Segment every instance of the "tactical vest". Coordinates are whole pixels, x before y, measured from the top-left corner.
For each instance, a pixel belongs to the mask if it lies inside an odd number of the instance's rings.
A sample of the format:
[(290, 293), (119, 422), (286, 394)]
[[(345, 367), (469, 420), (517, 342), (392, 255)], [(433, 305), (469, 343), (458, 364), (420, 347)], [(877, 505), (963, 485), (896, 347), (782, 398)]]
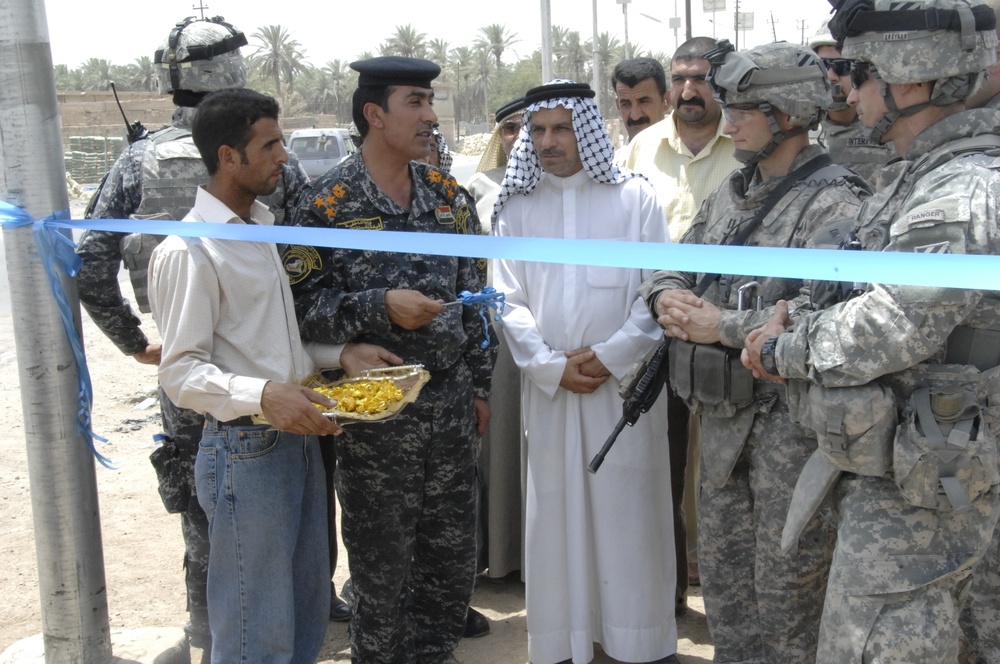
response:
[[(168, 127), (149, 136), (141, 165), (141, 203), (131, 219), (152, 219), (181, 220), (189, 212), (195, 201), (197, 187), (207, 181), (208, 175), (188, 128)], [(163, 237), (137, 233), (125, 235), (120, 244), (123, 262), (128, 270), (138, 308), (143, 313), (150, 312), (147, 291), (147, 273), (149, 260), (154, 249)]]

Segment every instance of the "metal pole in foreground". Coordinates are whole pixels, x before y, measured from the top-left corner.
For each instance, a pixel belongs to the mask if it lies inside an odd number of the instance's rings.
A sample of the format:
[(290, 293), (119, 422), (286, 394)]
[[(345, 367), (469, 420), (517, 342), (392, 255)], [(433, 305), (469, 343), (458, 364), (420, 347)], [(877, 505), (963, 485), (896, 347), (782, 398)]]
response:
[(542, 84), (547, 83), (553, 79), (552, 68), (552, 59), (553, 55), (552, 50), (551, 27), (551, 9), (549, 0), (540, 0), (541, 26), (542, 33), (541, 38), (541, 54)]
[[(46, 664), (103, 664), (112, 658), (94, 459), (77, 429), (78, 371), (30, 228), (3, 228), (26, 438), (41, 606), (42, 628)], [(15, 0), (0, 3), (0, 199), (22, 208), (37, 219), (68, 207), (54, 76), (43, 0)], [(67, 279), (63, 282), (79, 330), (79, 311), (74, 283)]]

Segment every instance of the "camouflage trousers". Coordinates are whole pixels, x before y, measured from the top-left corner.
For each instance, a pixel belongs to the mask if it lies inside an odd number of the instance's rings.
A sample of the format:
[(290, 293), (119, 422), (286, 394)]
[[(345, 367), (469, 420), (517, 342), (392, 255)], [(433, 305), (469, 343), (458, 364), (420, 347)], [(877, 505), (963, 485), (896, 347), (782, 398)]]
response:
[(992, 540), (986, 553), (973, 573), (967, 602), (960, 615), (960, 626), (968, 641), (972, 657), (971, 661), (975, 664), (989, 664), (1000, 662), (1000, 525), (994, 529)]
[(757, 412), (749, 435), (729, 479), (722, 488), (714, 488), (707, 478), (705, 457), (716, 452), (718, 445), (733, 444), (732, 439), (719, 438), (717, 422), (707, 422), (709, 416), (703, 416), (701, 483), (699, 496), (698, 559), (706, 613), (715, 648), (714, 662), (769, 664), (810, 664), (814, 663), (823, 597), (836, 534), (828, 510), (821, 509), (804, 530), (797, 549), (785, 554), (780, 549), (781, 534), (796, 479), (816, 444), (803, 429), (790, 422), (783, 402), (778, 400), (768, 412)]
[(845, 476), (835, 488), (838, 514), (838, 537), (823, 614), (816, 664), (860, 664), (867, 661), (882, 664), (955, 664), (959, 651), (959, 612), (962, 600), (969, 590), (970, 576), (989, 546), (1000, 509), (996, 487), (961, 511), (936, 511), (912, 506), (903, 499), (892, 478)]
[(194, 644), (204, 648), (210, 636), (207, 603), (207, 584), (209, 549), (208, 520), (196, 497), (194, 483), (194, 465), (203, 431), (204, 417), (194, 411), (180, 408), (172, 403), (160, 388), (161, 417), (166, 438), (164, 446), (173, 459), (174, 473), (163, 473), (157, 468), (160, 492), (168, 511), (178, 512), (181, 516), (181, 531), (185, 547), (184, 562), (185, 578), (190, 626), (186, 629)]
[(462, 634), (474, 584), (475, 562), (475, 457), (476, 445), (471, 376), (463, 361), (450, 370), (437, 370), (415, 403), (409, 405), (396, 419), (380, 424), (350, 424), (337, 442), (337, 489), (342, 511), (341, 531), (348, 558), (353, 589), (350, 637), (354, 664), (439, 664), (452, 661), (452, 653)]

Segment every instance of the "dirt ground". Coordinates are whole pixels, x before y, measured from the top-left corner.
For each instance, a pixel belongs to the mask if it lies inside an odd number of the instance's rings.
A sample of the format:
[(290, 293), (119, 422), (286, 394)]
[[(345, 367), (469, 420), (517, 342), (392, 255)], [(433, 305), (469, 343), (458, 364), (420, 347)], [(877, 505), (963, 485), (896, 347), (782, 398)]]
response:
[[(84, 338), (95, 395), (93, 429), (110, 440), (98, 449), (117, 464), (117, 471), (97, 467), (97, 472), (111, 630), (182, 626), (186, 619), (179, 517), (165, 513), (156, 490), (155, 474), (148, 460), (153, 434), (159, 431), (158, 408), (146, 400), (155, 395), (156, 371), (122, 355), (84, 315)], [(0, 420), (5, 424), (0, 431), (0, 551), (0, 611), (0, 650), (41, 631), (38, 586), (21, 401), (11, 314), (0, 314)], [(455, 654), (462, 664), (523, 664), (528, 661), (523, 584), (519, 581), (482, 581), (476, 589), (473, 604), (492, 620), (492, 633), (486, 637), (463, 641)], [(680, 660), (686, 664), (711, 662), (713, 654), (700, 595), (695, 587), (687, 615), (678, 619)], [(345, 625), (331, 622), (320, 663), (350, 661)], [(338, 588), (347, 576), (346, 555), (342, 551), (336, 577)], [(151, 337), (157, 332), (147, 315), (143, 327)], [(606, 664), (616, 661), (600, 653), (593, 662)], [(80, 200), (74, 202), (75, 217), (79, 217)]]

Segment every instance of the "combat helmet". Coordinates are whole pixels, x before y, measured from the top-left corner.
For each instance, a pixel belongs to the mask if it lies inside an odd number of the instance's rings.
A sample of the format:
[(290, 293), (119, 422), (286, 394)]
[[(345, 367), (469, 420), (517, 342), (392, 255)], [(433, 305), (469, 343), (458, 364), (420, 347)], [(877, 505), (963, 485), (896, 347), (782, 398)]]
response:
[[(872, 139), (879, 140), (897, 119), (932, 105), (944, 106), (965, 100), (979, 87), (985, 70), (995, 62), (997, 41), (995, 12), (986, 4), (974, 5), (972, 0), (922, 0), (903, 2), (896, 0), (831, 0), (836, 12), (830, 23), (831, 33), (841, 42), (843, 57), (869, 63), (868, 73), (876, 79), (889, 111), (878, 122), (872, 131)], [(920, 83), (931, 83), (930, 101), (899, 109), (886, 84)]]
[[(805, 47), (782, 42), (766, 44), (744, 52), (736, 52), (729, 40), (721, 40), (718, 48), (703, 55), (712, 65), (706, 79), (719, 103), (724, 107), (738, 104), (755, 104), (767, 117), (773, 139), (757, 153), (736, 149), (734, 157), (745, 163), (756, 162), (770, 155), (784, 139), (818, 128), (832, 100), (830, 85), (825, 69), (817, 55)], [(773, 112), (775, 108), (788, 115), (794, 129), (782, 130)]]
[(180, 90), (195, 92), (208, 92), (226, 88), (245, 87), (247, 80), (246, 65), (239, 51), (240, 47), (248, 44), (245, 34), (218, 16), (201, 20), (189, 17), (176, 24), (160, 49), (155, 52), (154, 56), (159, 92), (165, 94)]

